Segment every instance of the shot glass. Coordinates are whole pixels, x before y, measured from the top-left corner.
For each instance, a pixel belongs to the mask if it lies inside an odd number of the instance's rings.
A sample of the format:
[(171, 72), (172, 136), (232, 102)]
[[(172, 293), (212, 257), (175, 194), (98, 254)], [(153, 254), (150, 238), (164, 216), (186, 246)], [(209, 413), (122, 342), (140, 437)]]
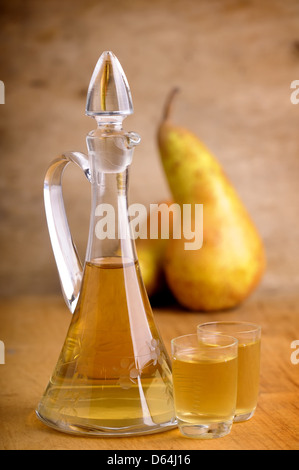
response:
[(174, 403), (179, 430), (185, 436), (193, 438), (210, 439), (225, 436), (230, 432), (234, 417), (236, 407), (238, 362), (238, 342), (236, 338), (223, 335), (201, 333), (182, 336), (172, 339), (171, 344), (173, 381), (174, 391)]
[(259, 388), (260, 364), (261, 328), (259, 325), (244, 322), (230, 321), (220, 321), (216, 322), (211, 322), (198, 325), (197, 329), (199, 336), (205, 333), (221, 334), (235, 336), (238, 340), (238, 377), (237, 400), (236, 413), (234, 418), (234, 422), (239, 422), (248, 420), (254, 415), (257, 404)]

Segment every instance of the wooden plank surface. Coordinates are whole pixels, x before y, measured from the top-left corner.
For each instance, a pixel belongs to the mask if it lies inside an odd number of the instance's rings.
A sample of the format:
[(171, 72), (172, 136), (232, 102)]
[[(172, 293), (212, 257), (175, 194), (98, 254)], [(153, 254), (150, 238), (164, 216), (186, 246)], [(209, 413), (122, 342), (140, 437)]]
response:
[(257, 411), (253, 419), (247, 422), (234, 424), (231, 433), (223, 438), (207, 441), (183, 438), (177, 429), (152, 435), (126, 438), (93, 438), (73, 436), (61, 433), (47, 427), (36, 418), (34, 410), (46, 385), (57, 360), (70, 320), (70, 315), (60, 297), (29, 297), (1, 300), (0, 305), (0, 338), (5, 344), (5, 364), (0, 365), (0, 449), (10, 450), (15, 449), (58, 449), (74, 450), (79, 449), (141, 450), (242, 449), (299, 449), (299, 365), (291, 363), (291, 342), (299, 339), (298, 295), (290, 293), (278, 296), (273, 290), (253, 296), (246, 304), (231, 312), (210, 314), (190, 313), (180, 310), (176, 306), (154, 309), (155, 317), (168, 351), (171, 338), (178, 335), (193, 332), (198, 323), (205, 320), (234, 319), (257, 321), (262, 327), (262, 349), (260, 393)]

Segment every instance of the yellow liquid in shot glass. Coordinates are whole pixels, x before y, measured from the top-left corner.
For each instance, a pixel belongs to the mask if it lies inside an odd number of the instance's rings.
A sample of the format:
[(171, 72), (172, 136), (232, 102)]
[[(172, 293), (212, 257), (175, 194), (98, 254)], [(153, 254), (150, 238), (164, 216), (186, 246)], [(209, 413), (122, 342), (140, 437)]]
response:
[(260, 349), (261, 341), (258, 340), (253, 342), (245, 344), (239, 343), (238, 350), (238, 385), (237, 400), (236, 415), (241, 415), (252, 412), (256, 408), (258, 396), (259, 386), (260, 364)]
[(214, 358), (208, 357), (203, 353), (197, 351), (187, 352), (182, 351), (173, 358), (172, 370), (173, 374), (174, 394), (174, 399), (177, 418), (187, 423), (194, 424), (202, 424), (216, 422), (221, 422), (233, 420), (236, 405), (237, 383), (237, 372), (238, 362), (236, 356), (229, 356)]

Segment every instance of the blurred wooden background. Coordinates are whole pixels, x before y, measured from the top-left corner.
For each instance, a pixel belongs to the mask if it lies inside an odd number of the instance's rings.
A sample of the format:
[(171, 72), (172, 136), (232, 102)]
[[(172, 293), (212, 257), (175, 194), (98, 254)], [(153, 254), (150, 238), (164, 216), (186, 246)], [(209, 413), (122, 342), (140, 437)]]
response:
[[(1, 223), (0, 230), (0, 295), (60, 293), (60, 288), (45, 221), (42, 190), (44, 174), (49, 163), (57, 154), (67, 150), (85, 150), (85, 134), (95, 127), (93, 121), (84, 115), (87, 88), (94, 66), (103, 50), (113, 50), (125, 69), (132, 90), (135, 113), (124, 122), (125, 129), (139, 132), (143, 141), (135, 152), (130, 181), (130, 202), (153, 203), (170, 196), (161, 167), (156, 142), (156, 132), (165, 98), (171, 88), (176, 85), (181, 88), (174, 115), (176, 122), (195, 132), (216, 155), (234, 184), (256, 223), (265, 242), (268, 259), (268, 269), (259, 290), (270, 292), (299, 292), (299, 225), (298, 218), (299, 196), (299, 136), (298, 129), (299, 107), (290, 102), (290, 83), (299, 77), (299, 4), (297, 0), (100, 0), (43, 0), (2, 0), (0, 6), (0, 78), (5, 84), (5, 105), (0, 105), (0, 185), (1, 189), (0, 210)], [(90, 187), (79, 171), (69, 170), (65, 178), (65, 191), (70, 222), (80, 253), (84, 256), (88, 232)]]

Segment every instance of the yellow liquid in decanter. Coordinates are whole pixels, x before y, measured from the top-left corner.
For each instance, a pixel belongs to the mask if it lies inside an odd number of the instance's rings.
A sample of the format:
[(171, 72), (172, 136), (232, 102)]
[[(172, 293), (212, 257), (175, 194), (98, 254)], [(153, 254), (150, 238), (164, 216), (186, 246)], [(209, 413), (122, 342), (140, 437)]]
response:
[(38, 414), (43, 420), (66, 432), (116, 434), (120, 428), (123, 435), (128, 427), (128, 433), (139, 433), (153, 432), (157, 424), (157, 432), (165, 424), (174, 420), (171, 368), (168, 357), (154, 322), (152, 311), (141, 278), (138, 262), (127, 260), (118, 256), (94, 259), (86, 263), (80, 296), (67, 336), (54, 372), (38, 408)]

